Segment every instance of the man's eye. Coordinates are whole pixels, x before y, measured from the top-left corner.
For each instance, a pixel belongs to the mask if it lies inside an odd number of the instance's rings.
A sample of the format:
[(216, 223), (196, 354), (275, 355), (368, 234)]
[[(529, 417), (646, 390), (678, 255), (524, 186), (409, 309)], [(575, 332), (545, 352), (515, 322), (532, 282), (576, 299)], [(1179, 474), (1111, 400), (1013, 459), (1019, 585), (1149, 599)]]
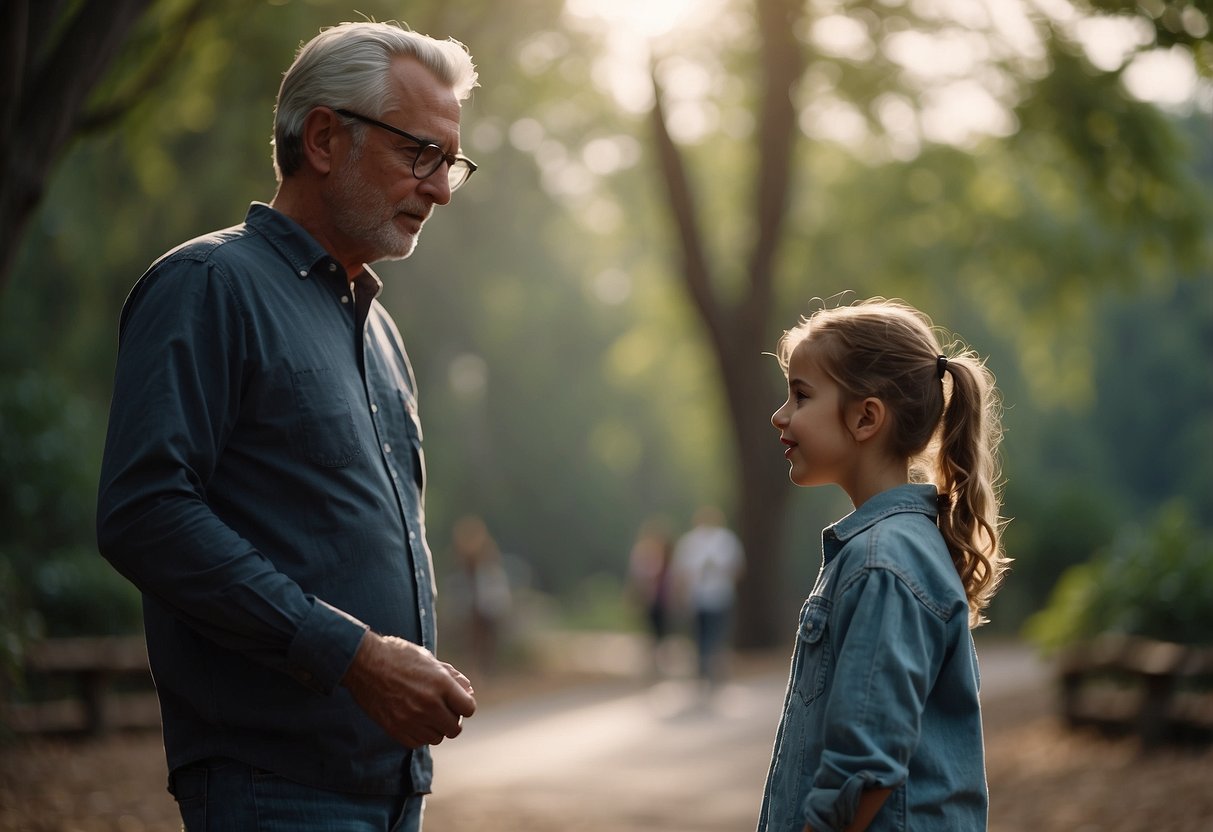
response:
[(418, 159), (420, 165), (427, 168), (438, 164), (443, 155), (442, 151), (437, 147), (433, 145), (426, 145), (423, 147), (414, 149), (413, 156)]

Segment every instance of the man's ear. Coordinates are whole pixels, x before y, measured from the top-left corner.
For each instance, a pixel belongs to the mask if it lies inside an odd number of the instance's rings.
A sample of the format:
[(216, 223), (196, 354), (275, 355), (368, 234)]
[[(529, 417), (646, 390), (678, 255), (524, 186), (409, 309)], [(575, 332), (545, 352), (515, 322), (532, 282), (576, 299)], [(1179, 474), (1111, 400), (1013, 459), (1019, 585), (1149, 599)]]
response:
[(885, 425), (888, 414), (883, 401), (875, 397), (868, 397), (849, 406), (847, 410), (847, 426), (856, 442), (862, 442), (867, 441), (880, 434)]
[(327, 174), (331, 171), (333, 163), (334, 141), (337, 134), (338, 116), (334, 111), (326, 107), (316, 107), (311, 110), (305, 118), (301, 136), (303, 154), (307, 164), (320, 174)]

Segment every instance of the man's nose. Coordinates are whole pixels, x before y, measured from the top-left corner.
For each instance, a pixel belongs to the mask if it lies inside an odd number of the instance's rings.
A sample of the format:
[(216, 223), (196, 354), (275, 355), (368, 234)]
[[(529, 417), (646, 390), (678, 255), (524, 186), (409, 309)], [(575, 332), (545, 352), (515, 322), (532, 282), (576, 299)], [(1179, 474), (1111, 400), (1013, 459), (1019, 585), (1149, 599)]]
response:
[(425, 179), (421, 180), (418, 191), (428, 195), (435, 204), (445, 205), (450, 202), (452, 193), (450, 188), (448, 174), (448, 163), (444, 163), (443, 167)]

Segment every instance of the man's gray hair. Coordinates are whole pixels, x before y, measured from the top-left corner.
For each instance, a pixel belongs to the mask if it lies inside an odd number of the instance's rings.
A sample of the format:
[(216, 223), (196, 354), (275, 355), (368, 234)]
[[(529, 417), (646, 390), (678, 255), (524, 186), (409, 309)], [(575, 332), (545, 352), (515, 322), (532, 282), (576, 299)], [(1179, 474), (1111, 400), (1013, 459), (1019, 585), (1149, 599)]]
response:
[(275, 109), (273, 145), (275, 173), (279, 181), (297, 171), (303, 163), (302, 132), (306, 116), (317, 106), (349, 109), (376, 118), (383, 114), (389, 92), (389, 72), (394, 57), (408, 56), (416, 59), (440, 81), (450, 87), (460, 101), (466, 99), (477, 84), (477, 72), (466, 47), (453, 39), (442, 41), (413, 31), (398, 23), (351, 22), (325, 29), (302, 47), (284, 77)]

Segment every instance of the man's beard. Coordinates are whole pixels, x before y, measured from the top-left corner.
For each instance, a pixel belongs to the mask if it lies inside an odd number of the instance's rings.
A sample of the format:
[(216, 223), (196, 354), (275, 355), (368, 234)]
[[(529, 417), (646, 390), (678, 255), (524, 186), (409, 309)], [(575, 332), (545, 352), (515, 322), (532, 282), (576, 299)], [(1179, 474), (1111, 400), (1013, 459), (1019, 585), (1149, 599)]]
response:
[(332, 202), (334, 223), (338, 231), (348, 238), (357, 241), (372, 252), (365, 262), (404, 259), (411, 255), (416, 245), (418, 234), (405, 232), (396, 225), (394, 219), (400, 212), (424, 215), (428, 213), (424, 207), (408, 202), (392, 205), (385, 200), (380, 190), (363, 177), (357, 165), (352, 163), (347, 169), (348, 173), (337, 180)]

